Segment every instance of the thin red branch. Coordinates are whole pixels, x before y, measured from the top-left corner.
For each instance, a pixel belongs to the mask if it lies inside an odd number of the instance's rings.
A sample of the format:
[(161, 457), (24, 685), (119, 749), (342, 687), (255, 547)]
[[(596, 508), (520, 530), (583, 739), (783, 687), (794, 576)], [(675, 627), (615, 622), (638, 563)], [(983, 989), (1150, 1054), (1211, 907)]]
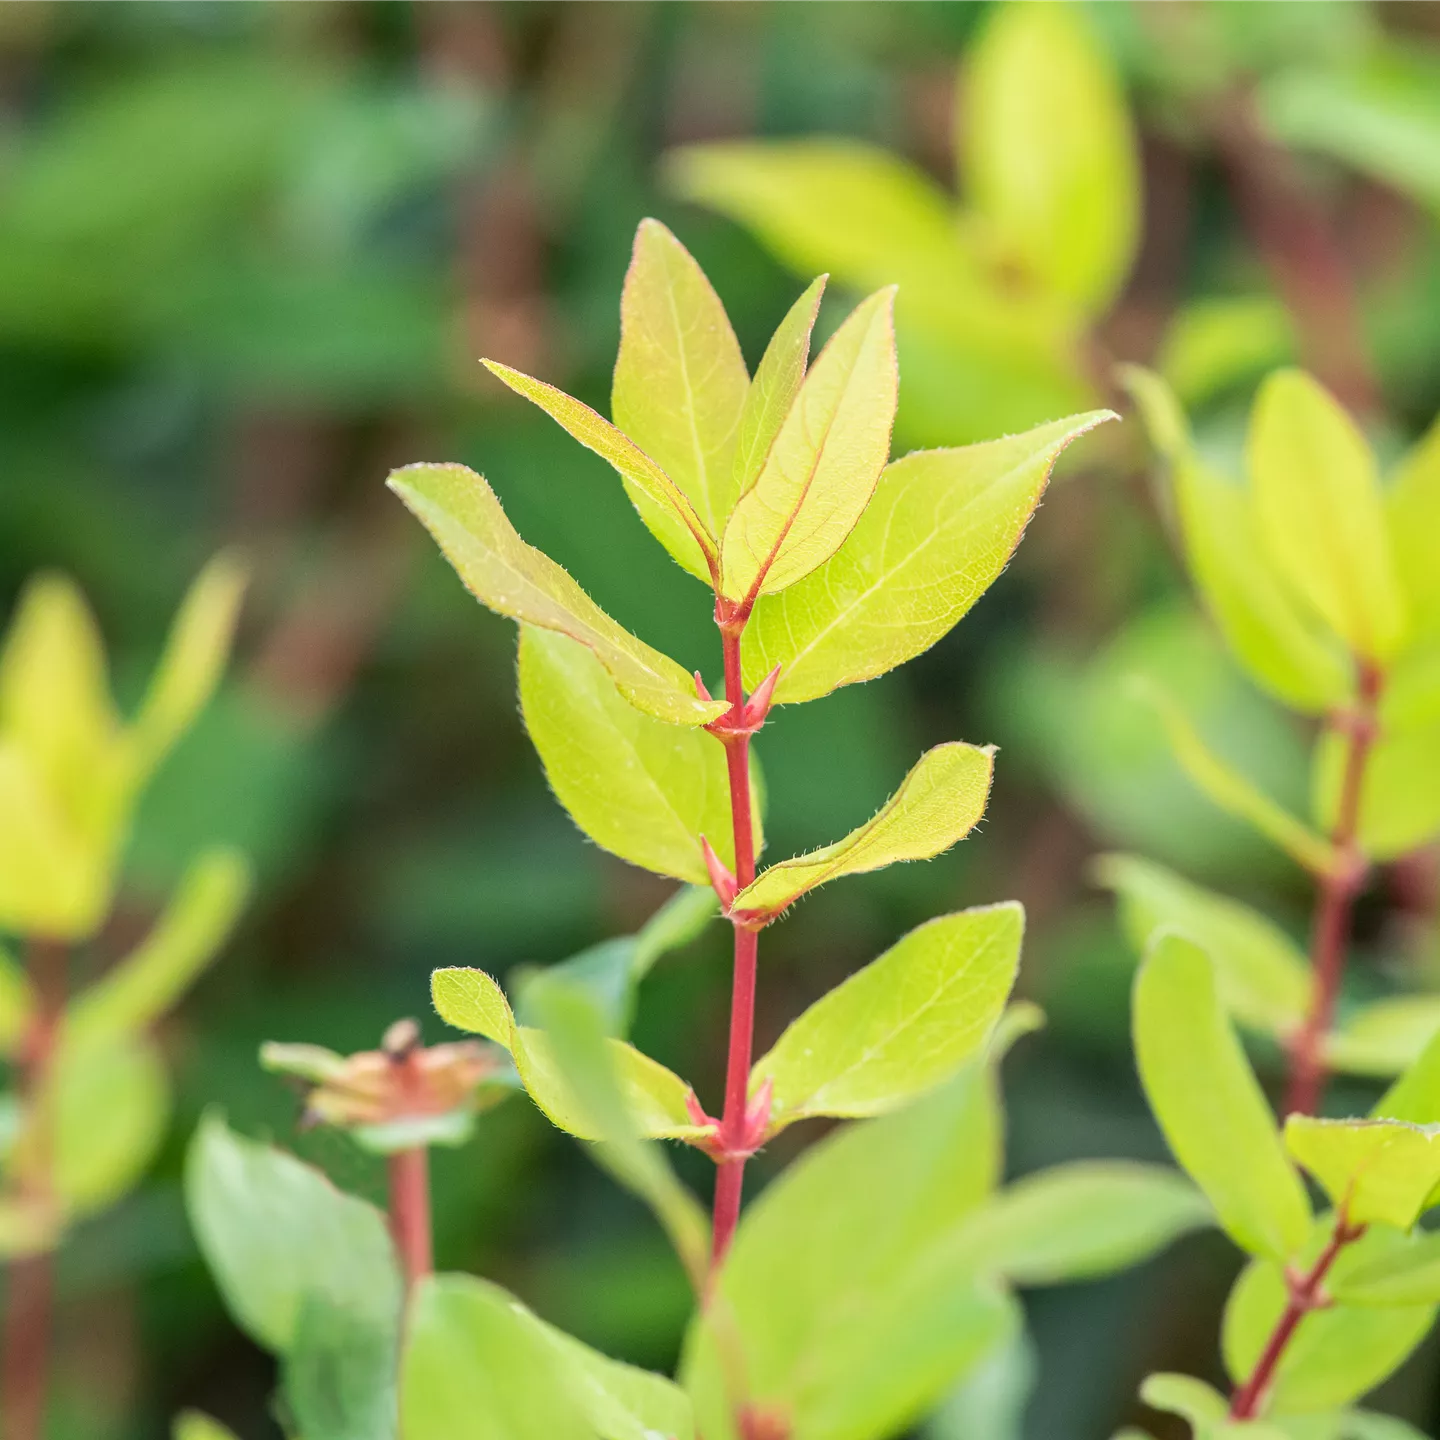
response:
[(1284, 1113), (1314, 1114), (1321, 1100), (1328, 1072), (1324, 1051), (1344, 973), (1355, 901), (1366, 876), (1366, 862), (1356, 843), (1367, 763), (1377, 735), (1377, 710), (1383, 682), (1382, 672), (1368, 663), (1360, 666), (1358, 703), (1354, 712), (1342, 718), (1348, 742), (1340, 798), (1331, 840), (1343, 863), (1320, 879), (1314, 915), (1311, 952), (1314, 984), (1310, 1014), (1290, 1045), (1290, 1076)]
[(388, 1159), (389, 1201), (389, 1220), (392, 1237), (399, 1257), (407, 1298), (417, 1282), (433, 1272), (428, 1150), (422, 1145), (391, 1153)]
[(1229, 1418), (1235, 1421), (1251, 1420), (1257, 1416), (1273, 1383), (1278, 1367), (1297, 1328), (1307, 1314), (1326, 1307), (1330, 1302), (1323, 1289), (1323, 1282), (1341, 1251), (1364, 1234), (1365, 1226), (1349, 1226), (1342, 1214), (1337, 1217), (1334, 1230), (1325, 1248), (1310, 1270), (1298, 1275), (1287, 1275), (1289, 1299), (1250, 1376), (1233, 1394)]

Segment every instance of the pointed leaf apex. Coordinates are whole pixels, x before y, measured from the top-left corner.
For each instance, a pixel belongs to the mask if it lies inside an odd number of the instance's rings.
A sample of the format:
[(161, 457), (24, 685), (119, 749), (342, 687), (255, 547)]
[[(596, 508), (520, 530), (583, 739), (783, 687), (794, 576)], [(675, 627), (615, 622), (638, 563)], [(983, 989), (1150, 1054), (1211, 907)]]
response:
[(738, 891), (738, 882), (733, 874), (716, 853), (706, 837), (702, 834), (700, 841), (703, 856), (712, 884), (723, 910), (728, 912)]
[(745, 724), (755, 730), (763, 723), (771, 706), (777, 683), (780, 677), (782, 666), (777, 664), (769, 673), (752, 694), (745, 707)]
[(697, 695), (702, 700), (708, 702), (712, 701), (713, 697), (706, 686), (704, 682), (700, 671), (696, 670), (693, 674)]

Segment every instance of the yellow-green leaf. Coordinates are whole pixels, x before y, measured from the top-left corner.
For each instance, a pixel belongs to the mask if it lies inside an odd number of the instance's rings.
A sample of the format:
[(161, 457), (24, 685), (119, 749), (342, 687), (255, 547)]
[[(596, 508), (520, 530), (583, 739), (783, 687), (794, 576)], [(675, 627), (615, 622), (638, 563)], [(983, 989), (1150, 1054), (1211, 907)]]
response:
[(885, 467), (871, 502), (842, 546), (825, 564), (780, 594), (760, 598), (744, 635), (743, 654), (747, 684), (752, 688), (778, 664), (783, 668), (774, 697), (778, 704), (816, 699), (842, 685), (873, 678), (926, 650), (952, 628), (1003, 570), (1041, 499), (1055, 461), (1072, 441), (1115, 415), (1097, 411), (1044, 425), (1023, 434), (956, 449), (915, 452)]
[(1328, 1287), (1340, 1302), (1347, 1305), (1384, 1307), (1440, 1304), (1440, 1234), (1417, 1232), (1408, 1244), (1393, 1243), (1382, 1254), (1351, 1269)]
[(1294, 360), (1296, 345), (1293, 319), (1283, 301), (1271, 292), (1230, 295), (1203, 295), (1181, 304), (1167, 324), (1156, 361), (1158, 371), (1187, 405), (1203, 404), (1244, 383), (1253, 384), (1263, 373)]
[(1349, 1015), (1327, 1035), (1325, 1053), (1329, 1068), (1343, 1072), (1381, 1077), (1400, 1074), (1417, 1061), (1440, 1029), (1440, 995), (1412, 995), (1394, 997), (1368, 1003)]
[(1000, 244), (1043, 287), (1069, 299), (1089, 315), (1103, 314), (1124, 282), (1139, 240), (1140, 192), (1138, 146), (1120, 82), (1080, 9), (1068, 4), (1011, 2), (995, 8), (964, 68), (956, 121), (962, 185), (975, 209), (993, 226)]
[(200, 1411), (191, 1409), (178, 1413), (172, 1425), (171, 1440), (237, 1440), (233, 1432), (216, 1420)]
[(1135, 685), (1137, 696), (1153, 705), (1163, 723), (1175, 758), (1196, 786), (1220, 809), (1248, 823), (1302, 866), (1319, 875), (1328, 872), (1340, 862), (1333, 846), (1296, 818), (1211, 751), (1174, 699), (1158, 686), (1137, 678)]
[(1106, 855), (1095, 863), (1096, 880), (1118, 894), (1121, 918), (1131, 942), (1142, 954), (1157, 930), (1177, 929), (1201, 945), (1212, 958), (1225, 1008), (1242, 1023), (1283, 1037), (1297, 1026), (1309, 1010), (1312, 982), (1308, 959), (1278, 926), (1256, 911), (1229, 898), (1195, 885), (1162, 866), (1136, 856)]
[(805, 377), (754, 483), (740, 496), (726, 526), (721, 547), (721, 591), (732, 600), (745, 601), (786, 588), (827, 560), (843, 542), (869, 501), (888, 457), (898, 391), (892, 286), (864, 300), (834, 334)]
[[(827, 278), (823, 275), (812, 282), (793, 305), (770, 340), (745, 397), (735, 450), (732, 498), (737, 498), (756, 481), (784, 420), (790, 410), (805, 375), (812, 332)], [(729, 517), (729, 509), (719, 518), (720, 528)]]
[(238, 851), (217, 849), (201, 855), (187, 873), (166, 911), (141, 944), (73, 1002), (66, 1016), (66, 1035), (73, 1043), (89, 1043), (101, 1038), (143, 1030), (169, 1009), (226, 941), (239, 915), (250, 886), (250, 869)]
[(499, 363), (485, 359), (484, 365), (503, 383), (544, 410), (578, 441), (614, 467), (642, 518), (683, 568), (710, 584), (717, 553), (715, 540), (689, 497), (664, 470), (627, 435), (588, 406), (552, 386)]
[(993, 748), (950, 742), (926, 752), (878, 814), (843, 839), (822, 849), (773, 865), (737, 895), (732, 908), (737, 914), (764, 917), (777, 915), (809, 890), (840, 876), (871, 871), (900, 861), (932, 858), (964, 837), (983, 816), (993, 769)]
[(630, 703), (657, 719), (680, 725), (705, 725), (726, 710), (725, 703), (699, 701), (691, 678), (678, 664), (635, 637), (604, 613), (557, 563), (522, 540), (507, 519), (493, 491), (481, 476), (459, 464), (417, 464), (392, 472), (388, 484), (427, 527), (470, 591), (488, 607), (515, 619), (569, 636), (592, 651)]
[(1174, 932), (1162, 932), (1153, 942), (1136, 978), (1134, 997), (1134, 1042), (1141, 1079), (1153, 1112), (1175, 1157), (1210, 1199), (1220, 1223), (1242, 1248), (1284, 1261), (1301, 1249), (1309, 1232), (1310, 1211), (1300, 1179), (1286, 1157), (1266, 1099), (1220, 1003), (1214, 966), (1204, 951), (1192, 941)]
[(939, 917), (912, 931), (896, 945), (823, 997), (788, 1026), (773, 1049), (753, 1067), (750, 1084), (752, 1093), (768, 1080), (772, 1086), (772, 1132), (806, 1116), (869, 1116), (889, 1111), (940, 1083), (983, 1046), (994, 1027), (1014, 983), (1024, 926), (1023, 907), (1011, 902)]
[[(1357, 840), (1362, 851), (1373, 860), (1390, 861), (1420, 848), (1440, 834), (1440, 716), (1422, 725), (1383, 729), (1369, 752), (1362, 781)], [(1317, 740), (1312, 771), (1313, 805), (1318, 822), (1328, 829), (1335, 823), (1349, 748), (1348, 736), (1329, 729)]]
[(1440, 565), (1436, 565), (1435, 536), (1440, 533), (1440, 419), (1401, 460), (1386, 498), (1388, 529), (1398, 578), (1416, 634), (1430, 636), (1440, 635)]
[[(704, 835), (729, 866), (735, 865), (726, 760), (722, 743), (703, 730), (656, 721), (629, 704), (591, 651), (562, 634), (522, 625), (519, 653), (519, 687), (524, 719), (553, 791), (578, 825), (596, 843), (636, 865), (700, 885), (709, 884), (699, 838)], [(758, 798), (752, 804), (759, 848)]]
[(1440, 1126), (1419, 1126), (1391, 1119), (1357, 1119), (1335, 1120), (1292, 1114), (1285, 1125), (1285, 1141), (1290, 1154), (1314, 1176), (1348, 1224), (1363, 1225), (1379, 1222), (1407, 1231), (1421, 1214), (1432, 1191), (1440, 1184)]
[(1127, 365), (1121, 375), (1136, 403), (1153, 445), (1170, 467), (1187, 564), (1198, 590), (1232, 652), (1257, 683), (1288, 705), (1309, 713), (1322, 714), (1345, 702), (1353, 692), (1353, 667), (1343, 651), (1293, 594), (1264, 551), (1252, 505), (1245, 490), (1214, 472), (1197, 454), (1184, 413), (1165, 383), (1150, 371)]
[(1355, 653), (1379, 663), (1390, 659), (1404, 639), (1407, 618), (1397, 580), (1374, 455), (1354, 423), (1329, 393), (1303, 371), (1281, 370), (1267, 379), (1256, 398), (1247, 441), (1247, 456), (1262, 544), (1290, 585)]
[[(602, 1138), (582, 1107), (578, 1106), (560, 1071), (550, 1041), (542, 1031), (517, 1025), (503, 990), (493, 978), (478, 969), (453, 967), (434, 970), (431, 978), (432, 1000), (442, 1019), (460, 1029), (485, 1036), (510, 1052), (525, 1086), (535, 1103), (557, 1127), (587, 1141)], [(628, 1107), (643, 1137), (695, 1140), (705, 1132), (692, 1121), (685, 1104), (691, 1089), (671, 1071), (624, 1042), (612, 1039), (607, 1042)]]
[(687, 497), (710, 534), (720, 534), (736, 496), (735, 452), (750, 381), (740, 348), (721, 301), (694, 258), (662, 223), (646, 218), (638, 227), (621, 301), (621, 339), (615, 367), (611, 406), (615, 424), (671, 478)]

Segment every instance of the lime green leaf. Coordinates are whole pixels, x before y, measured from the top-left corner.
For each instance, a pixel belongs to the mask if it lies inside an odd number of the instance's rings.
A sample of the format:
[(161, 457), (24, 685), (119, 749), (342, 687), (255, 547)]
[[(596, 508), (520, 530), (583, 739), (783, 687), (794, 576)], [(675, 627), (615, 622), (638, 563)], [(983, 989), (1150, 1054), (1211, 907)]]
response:
[(1080, 1161), (1035, 1173), (1004, 1189), (965, 1222), (951, 1242), (971, 1255), (976, 1268), (1018, 1285), (1045, 1285), (1092, 1278), (1127, 1268), (1151, 1256), (1185, 1233), (1213, 1223), (1211, 1208), (1191, 1184), (1171, 1169), (1125, 1161)]
[[(435, 970), (431, 976), (433, 1002), (442, 1019), (461, 1029), (484, 1036), (510, 1051), (525, 1087), (536, 1104), (557, 1127), (586, 1140), (601, 1138), (564, 1081), (553, 1048), (542, 1031), (517, 1025), (503, 990), (495, 980), (480, 970), (455, 967)], [(685, 1104), (690, 1088), (675, 1074), (626, 1043), (611, 1039), (608, 1043), (627, 1104), (642, 1134), (650, 1138), (697, 1139), (704, 1133), (691, 1121)]]
[(703, 702), (696, 697), (692, 678), (674, 662), (626, 631), (600, 609), (558, 564), (520, 539), (484, 478), (456, 464), (417, 464), (392, 472), (388, 484), (430, 531), (470, 591), (490, 608), (516, 619), (567, 635), (590, 649), (631, 703), (655, 718), (679, 725), (705, 725), (725, 711), (724, 702)]
[(1228, 1415), (1229, 1403), (1208, 1384), (1192, 1377), (1179, 1374), (1159, 1372), (1147, 1376), (1140, 1386), (1140, 1398), (1154, 1409), (1180, 1416), (1190, 1422), (1196, 1436), (1209, 1436), (1223, 1429)]
[(1384, 1076), (1397, 1075), (1418, 1060), (1433, 1037), (1440, 1032), (1440, 996), (1398, 996), (1370, 1003), (1356, 1010), (1326, 1036), (1326, 1062), (1331, 1069), (1353, 1074)]
[[(1015, 1318), (994, 1292), (965, 1275), (926, 1265), (938, 1242), (993, 1189), (999, 1166), (998, 1109), (991, 1066), (976, 1062), (932, 1095), (881, 1119), (853, 1123), (808, 1150), (745, 1212), (721, 1276), (721, 1294), (741, 1347), (741, 1358), (756, 1404), (790, 1416), (792, 1440), (854, 1440), (899, 1432), (1008, 1332)], [(720, 1361), (703, 1319), (696, 1319), (688, 1339), (684, 1370), (706, 1440), (733, 1436)]]
[(377, 1310), (338, 1303), (320, 1290), (303, 1295), (293, 1339), (282, 1361), (281, 1380), (286, 1409), (293, 1415), (297, 1433), (307, 1440), (392, 1440), (395, 1434), (396, 1390), (396, 1358), (400, 1326), (398, 1309)]
[(415, 1291), (408, 1310), (400, 1379), (400, 1431), (410, 1440), (596, 1440), (597, 1433), (569, 1384), (552, 1344), (521, 1316), (519, 1306), (501, 1290), (473, 1277), (444, 1275), (428, 1278)]
[(627, 1095), (628, 1077), (624, 1064), (617, 1065), (617, 1042), (606, 1040), (597, 1008), (582, 990), (552, 978), (537, 987), (537, 1005), (545, 1026), (544, 1038), (551, 1047), (571, 1106), (583, 1119), (583, 1123), (602, 1143), (596, 1147), (597, 1158), (619, 1181), (649, 1205), (672, 1244), (699, 1295), (705, 1285), (712, 1237), (707, 1219), (692, 1194), (676, 1178), (661, 1150), (643, 1140), (639, 1120)]
[(1386, 497), (1386, 518), (1398, 579), (1417, 634), (1432, 636), (1440, 634), (1440, 568), (1435, 565), (1434, 536), (1440, 532), (1440, 420), (1436, 421), (1417, 444), (1401, 459)]
[(732, 910), (743, 915), (775, 916), (812, 888), (843, 875), (863, 873), (904, 860), (929, 859), (950, 847), (970, 831), (984, 813), (993, 767), (993, 748), (952, 742), (935, 747), (924, 755), (875, 817), (833, 845), (771, 866), (736, 896)]
[(1440, 1234), (1418, 1233), (1405, 1245), (1395, 1244), (1377, 1257), (1349, 1270), (1343, 1277), (1328, 1287), (1340, 1302), (1347, 1305), (1383, 1307), (1425, 1305), (1433, 1306), (1440, 1302)]
[(336, 1190), (321, 1173), (277, 1149), (235, 1135), (217, 1115), (204, 1118), (189, 1151), (185, 1181), (188, 1210), (200, 1247), (237, 1323), (260, 1344), (282, 1354), (294, 1345), (306, 1296), (318, 1295), (356, 1315), (384, 1318), (399, 1313), (400, 1279), (384, 1218), (372, 1206)]
[(1127, 275), (1140, 237), (1140, 187), (1138, 147), (1120, 82), (1079, 8), (1064, 4), (1012, 3), (997, 7), (964, 68), (957, 117), (957, 147), (963, 183), (973, 207), (994, 227), (999, 242), (1043, 287), (1066, 297), (1091, 316), (1105, 312)]
[(1296, 347), (1293, 321), (1285, 304), (1274, 294), (1202, 296), (1183, 304), (1172, 317), (1163, 336), (1157, 362), (1158, 371), (1186, 404), (1195, 406), (1293, 359)]
[(1022, 1440), (1025, 1416), (1038, 1382), (1039, 1359), (1035, 1345), (1022, 1325), (993, 1348), (980, 1364), (974, 1366), (918, 1431), (918, 1440), (974, 1440), (981, 1435), (987, 1440)]
[(1406, 1422), (1391, 1416), (1369, 1411), (1353, 1410), (1346, 1413), (1342, 1433), (1345, 1440), (1429, 1440), (1422, 1432)]
[[(739, 423), (734, 460), (733, 498), (750, 489), (759, 475), (804, 378), (814, 324), (827, 279), (823, 275), (812, 282), (793, 305), (770, 340), (745, 397)], [(728, 508), (716, 521), (721, 527), (730, 514)]]
[(661, 222), (646, 218), (638, 227), (621, 301), (621, 340), (615, 368), (611, 407), (615, 423), (683, 491), (710, 535), (719, 535), (736, 497), (735, 455), (741, 415), (750, 381), (740, 348), (720, 299), (689, 252)]
[(1121, 372), (1156, 449), (1170, 468), (1188, 567), (1210, 613), (1236, 657), (1259, 685), (1288, 705), (1310, 713), (1322, 714), (1347, 701), (1353, 690), (1352, 667), (1339, 646), (1310, 616), (1276, 571), (1262, 547), (1258, 525), (1247, 492), (1213, 472), (1197, 455), (1185, 416), (1169, 389), (1154, 373), (1128, 365)]
[(1440, 1123), (1440, 1032), (1435, 1032), (1417, 1058), (1376, 1104), (1371, 1113), (1375, 1117), (1402, 1120), (1421, 1125)]
[(26, 1034), (35, 1009), (35, 993), (26, 971), (4, 947), (0, 945), (0, 1056), (13, 1057), (17, 1047)]
[[(1357, 838), (1362, 851), (1373, 860), (1390, 861), (1422, 847), (1440, 833), (1440, 717), (1420, 727), (1384, 730), (1369, 751), (1363, 778)], [(1315, 812), (1321, 825), (1332, 826), (1337, 813), (1349, 746), (1347, 737), (1328, 729), (1317, 742), (1312, 770)]]
[(228, 659), (248, 577), (237, 555), (225, 552), (212, 559), (191, 586), (172, 625), (169, 638), (131, 732), (141, 754), (141, 765), (148, 769), (188, 730), (217, 687)]
[(639, 514), (677, 561), (692, 574), (710, 584), (717, 556), (716, 541), (688, 496), (663, 469), (628, 436), (588, 406), (552, 386), (495, 361), (482, 360), (487, 369), (511, 389), (535, 403), (583, 445), (615, 468)]
[(1440, 721), (1440, 639), (1430, 639), (1409, 648), (1400, 656), (1387, 674), (1379, 705), (1379, 717), (1382, 733), (1424, 728)]
[(186, 1410), (177, 1415), (172, 1427), (171, 1440), (237, 1440), (232, 1431), (211, 1417), (197, 1410)]
[(1281, 928), (1255, 910), (1192, 883), (1164, 867), (1139, 857), (1114, 854), (1100, 857), (1094, 868), (1096, 880), (1117, 894), (1121, 918), (1130, 941), (1142, 954), (1158, 929), (1178, 930), (1202, 946), (1212, 958), (1225, 1009), (1242, 1023), (1283, 1037), (1304, 1019), (1310, 1003), (1311, 981), (1309, 962)]
[(843, 545), (824, 565), (780, 594), (760, 599), (742, 641), (747, 685), (753, 688), (778, 664), (783, 668), (773, 699), (780, 704), (816, 699), (840, 686), (880, 675), (929, 648), (959, 621), (1006, 566), (1039, 502), (1056, 459), (1072, 441), (1115, 415), (1098, 411), (1041, 426), (1024, 434), (957, 449), (916, 452), (886, 467), (868, 507)]
[(936, 1086), (979, 1049), (992, 1031), (1014, 983), (1024, 926), (1023, 908), (1013, 903), (973, 909), (935, 919), (911, 932), (887, 952), (839, 985), (789, 1025), (774, 1048), (753, 1067), (750, 1084), (752, 1093), (768, 1080), (773, 1085), (772, 1133), (797, 1120), (816, 1115), (857, 1116), (881, 1114)]
[(1291, 586), (1357, 654), (1382, 663), (1395, 653), (1404, 637), (1406, 618), (1389, 541), (1374, 454), (1352, 420), (1326, 391), (1303, 372), (1283, 369), (1267, 379), (1256, 398), (1247, 441), (1247, 454), (1262, 542)]
[(1379, 1222), (1407, 1231), (1418, 1220), (1430, 1195), (1440, 1183), (1440, 1126), (1420, 1127), (1407, 1122), (1384, 1119), (1333, 1120), (1292, 1113), (1285, 1123), (1285, 1142), (1290, 1154), (1314, 1176), (1337, 1209), (1352, 1226)]
[(169, 1117), (170, 1097), (163, 1064), (153, 1044), (134, 1036), (107, 1036), (86, 1044), (62, 1043), (53, 1071), (54, 1187), (70, 1214), (87, 1214), (107, 1207), (139, 1182), (161, 1144)]
[[(1362, 1396), (1396, 1369), (1429, 1330), (1435, 1312), (1432, 1304), (1383, 1308), (1337, 1304), (1308, 1313), (1299, 1323), (1279, 1363), (1267, 1410), (1272, 1416), (1301, 1415), (1341, 1407)], [(1241, 1274), (1226, 1305), (1222, 1335), (1222, 1349), (1227, 1369), (1237, 1384), (1248, 1377), (1286, 1307), (1289, 1293), (1281, 1266), (1266, 1260), (1256, 1260)], [(1386, 1254), (1410, 1248), (1405, 1236), (1385, 1227), (1375, 1227), (1342, 1250), (1328, 1274), (1325, 1287), (1334, 1296), (1346, 1289), (1350, 1276)], [(1298, 1264), (1312, 1264), (1330, 1237), (1334, 1219), (1322, 1216)]]
[(867, 505), (888, 457), (898, 390), (891, 287), (863, 301), (830, 339), (803, 381), (753, 484), (740, 496), (727, 523), (721, 547), (721, 591), (733, 601), (752, 601), (757, 594), (778, 592), (808, 574), (835, 553)]
[(241, 855), (230, 849), (215, 849), (201, 856), (192, 866), (156, 926), (140, 945), (72, 1003), (66, 1019), (67, 1034), (77, 1043), (147, 1028), (169, 1009), (225, 942), (242, 908), (250, 886), (249, 868)]
[(1154, 707), (1165, 728), (1175, 758), (1198, 789), (1223, 811), (1243, 820), (1292, 857), (1300, 865), (1320, 875), (1333, 869), (1340, 861), (1333, 847), (1211, 751), (1174, 699), (1158, 686), (1137, 677), (1134, 683), (1137, 696)]
[(1242, 1248), (1285, 1261), (1304, 1244), (1309, 1226), (1310, 1211), (1300, 1180), (1286, 1157), (1265, 1097), (1220, 1004), (1214, 967), (1203, 949), (1181, 935), (1163, 931), (1154, 941), (1138, 973), (1134, 998), (1134, 1038), (1139, 1071), (1150, 1105), (1176, 1158), (1210, 1199), (1220, 1223)]
[(709, 883), (699, 838), (706, 836), (729, 867), (735, 863), (725, 751), (721, 741), (699, 729), (659, 722), (629, 704), (592, 652), (564, 635), (522, 625), (519, 653), (519, 689), (525, 723), (555, 794), (577, 824), (596, 843), (636, 865), (697, 884)]

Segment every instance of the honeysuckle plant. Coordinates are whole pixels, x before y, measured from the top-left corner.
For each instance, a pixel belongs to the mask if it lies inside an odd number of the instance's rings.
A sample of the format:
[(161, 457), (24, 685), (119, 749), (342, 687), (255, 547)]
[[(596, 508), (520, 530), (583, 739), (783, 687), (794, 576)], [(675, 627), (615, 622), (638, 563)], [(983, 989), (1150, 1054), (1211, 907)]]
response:
[(229, 847), (197, 855), (151, 930), (89, 985), (73, 992), (66, 977), (70, 952), (93, 943), (113, 908), (134, 811), (147, 780), (208, 701), (224, 669), (243, 592), (244, 574), (233, 557), (220, 556), (201, 573), (186, 598), (135, 717), (124, 719), (111, 698), (102, 638), (82, 595), (65, 576), (43, 573), (26, 585), (0, 649), (0, 1052), (11, 1068), (0, 1168), (0, 1254), (9, 1262), (3, 1372), (6, 1435), (33, 1440), (43, 1431), (53, 1278), (50, 1257), (74, 1222), (112, 1205), (139, 1181), (163, 1137), (169, 1106), (165, 1066), (149, 1031), (225, 944), (250, 885), (246, 862)]
[[(1228, 1399), (1189, 1377), (1152, 1376), (1142, 1392), (1151, 1405), (1187, 1416), (1198, 1437), (1235, 1433), (1332, 1439), (1410, 1435), (1408, 1426), (1351, 1407), (1399, 1366), (1430, 1329), (1440, 1297), (1432, 1237), (1417, 1225), (1440, 1194), (1440, 1004), (1431, 993), (1352, 1002), (1344, 986), (1356, 902), (1375, 870), (1440, 836), (1440, 431), (1433, 430), (1401, 459), (1387, 482), (1357, 425), (1316, 381), (1295, 369), (1276, 372), (1261, 385), (1250, 417), (1243, 482), (1230, 479), (1199, 451), (1175, 397), (1154, 374), (1132, 369), (1126, 377), (1156, 449), (1166, 460), (1181, 544), (1195, 587), (1237, 662), (1262, 690), (1315, 725), (1312, 816), (1294, 816), (1211, 750), (1175, 701), (1149, 687), (1182, 768), (1214, 803), (1251, 824), (1313, 877), (1315, 895), (1308, 957), (1270, 917), (1137, 856), (1105, 856), (1098, 878), (1117, 893), (1125, 926), (1145, 954), (1134, 989), (1134, 1034), (1140, 1074), (1151, 1105), (1177, 1159), (1210, 1199), (1222, 1227), (1251, 1258), (1226, 1306), (1222, 1350), (1234, 1386)], [(1366, 1118), (1319, 1118), (1331, 1073), (1397, 1078)], [(1234, 1026), (1270, 1041), (1286, 1068), (1278, 1126)], [(1313, 1208), (1304, 1175), (1324, 1200)]]

